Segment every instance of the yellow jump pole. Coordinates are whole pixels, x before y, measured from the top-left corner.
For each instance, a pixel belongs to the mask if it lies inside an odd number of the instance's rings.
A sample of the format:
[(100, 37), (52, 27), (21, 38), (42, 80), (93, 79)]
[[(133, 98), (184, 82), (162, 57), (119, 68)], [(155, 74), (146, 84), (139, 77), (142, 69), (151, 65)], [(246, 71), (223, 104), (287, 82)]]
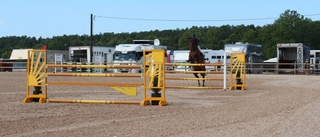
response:
[(49, 68), (62, 67), (77, 68), (132, 68), (130, 69), (136, 68), (140, 68), (143, 66), (139, 65), (67, 65), (61, 64), (63, 65), (57, 64), (48, 64), (47, 67)]
[(141, 79), (142, 75), (143, 74), (131, 74), (111, 73), (98, 74), (92, 73), (47, 73), (48, 76), (71, 76), (86, 77), (140, 77)]
[(56, 99), (48, 99), (47, 101), (50, 103), (81, 103), (96, 104), (140, 104), (141, 101), (121, 101), (105, 100), (72, 100)]
[(48, 81), (47, 84), (50, 85), (59, 85), (76, 86), (112, 86), (129, 87), (134, 87), (143, 86), (143, 84), (141, 83), (116, 83), (100, 82), (76, 82), (60, 81)]

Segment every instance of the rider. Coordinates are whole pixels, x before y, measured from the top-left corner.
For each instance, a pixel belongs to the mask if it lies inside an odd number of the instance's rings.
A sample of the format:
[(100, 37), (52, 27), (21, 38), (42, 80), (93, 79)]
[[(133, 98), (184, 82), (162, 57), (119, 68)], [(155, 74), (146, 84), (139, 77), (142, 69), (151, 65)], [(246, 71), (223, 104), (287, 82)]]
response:
[(201, 49), (199, 45), (199, 41), (200, 42), (198, 38), (196, 37), (194, 33), (191, 34), (191, 39), (195, 39), (197, 45), (199, 50), (201, 51)]
[(204, 55), (201, 51), (201, 49), (199, 43), (200, 42), (198, 38), (196, 37), (194, 33), (191, 34), (191, 39), (195, 39), (196, 43), (198, 48), (201, 53), (201, 54), (203, 57), (204, 59)]

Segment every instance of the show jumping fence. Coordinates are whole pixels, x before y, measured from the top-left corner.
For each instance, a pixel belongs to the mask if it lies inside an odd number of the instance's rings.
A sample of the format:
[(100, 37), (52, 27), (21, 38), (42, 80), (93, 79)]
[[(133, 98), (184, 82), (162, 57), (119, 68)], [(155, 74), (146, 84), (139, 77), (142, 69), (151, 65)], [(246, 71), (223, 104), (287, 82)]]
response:
[[(29, 57), (27, 61), (27, 84), (26, 97), (24, 100), (25, 103), (35, 101), (41, 103), (49, 102), (56, 103), (87, 103), (120, 104), (139, 104), (143, 106), (151, 104), (149, 102), (162, 106), (167, 104), (166, 99), (166, 89), (169, 88), (192, 89), (222, 89), (226, 90), (226, 81), (230, 81), (229, 88), (231, 90), (238, 88), (245, 90), (246, 88), (245, 63), (244, 53), (231, 54), (230, 65), (225, 64), (201, 64), (179, 63), (165, 63), (163, 50), (156, 50), (144, 51), (143, 61), (144, 59), (143, 66), (135, 65), (76, 65), (54, 64), (47, 64), (46, 59), (46, 50), (29, 50), (28, 53)], [(52, 85), (77, 86), (107, 86), (125, 94), (132, 96), (137, 95), (137, 87), (143, 87), (143, 99), (138, 101), (104, 100), (77, 100), (55, 99), (47, 99), (47, 87)], [(219, 72), (199, 71), (192, 71), (182, 72), (187, 74), (194, 73), (219, 74), (223, 74), (223, 77), (209, 78), (204, 78), (166, 77), (165, 65), (180, 66), (224, 66), (224, 71)], [(47, 73), (47, 68), (128, 68), (133, 69), (140, 68), (144, 69), (142, 74), (105, 73), (98, 74), (92, 73)], [(143, 78), (143, 83), (131, 83), (109, 82), (85, 82), (63, 81), (48, 81), (47, 77), (113, 77), (136, 78)], [(220, 81), (224, 81), (223, 87), (213, 86), (206, 87), (186, 86), (166, 86), (166, 80), (197, 80)], [(230, 78), (226, 77), (228, 67), (229, 69)], [(35, 88), (32, 92), (31, 88)], [(147, 96), (151, 93), (151, 96)]]
[[(62, 65), (46, 64), (46, 50), (29, 50), (28, 53), (30, 56), (27, 61), (27, 84), (26, 97), (23, 102), (31, 102), (35, 101), (41, 103), (49, 102), (58, 103), (94, 103), (117, 104), (139, 104), (143, 106), (151, 103), (154, 101), (156, 101), (160, 107), (167, 104), (165, 99), (164, 76), (164, 58), (160, 58), (164, 56), (164, 50), (159, 50), (145, 51), (144, 59), (145, 61), (143, 66), (134, 66), (112, 65)], [(77, 86), (108, 86), (127, 95), (134, 96), (137, 94), (137, 88), (142, 86), (144, 90), (143, 97), (142, 101), (130, 101), (108, 100), (76, 100), (54, 99), (47, 99), (47, 87), (52, 85)], [(58, 67), (86, 68), (143, 68), (144, 72), (144, 75), (138, 74), (104, 74), (82, 73), (47, 73), (47, 68), (55, 68)], [(104, 82), (82, 82), (60, 81), (47, 81), (47, 77), (52, 77), (54, 76), (67, 77), (67, 76), (90, 77), (118, 77), (135, 78), (139, 78), (143, 77), (143, 83), (126, 83)], [(160, 89), (161, 91), (160, 95), (155, 97), (146, 95), (148, 90), (148, 93), (150, 89)], [(158, 83), (156, 86), (153, 83), (155, 76)], [(31, 88), (34, 88), (34, 91), (32, 92)], [(146, 56), (146, 51), (148, 53)]]
[[(200, 78), (172, 77), (166, 77), (166, 81), (169, 80), (195, 80), (216, 81), (223, 81), (223, 86), (207, 86), (203, 87), (199, 86), (166, 86), (166, 88), (170, 88), (189, 89), (221, 89), (226, 90), (227, 85), (227, 81), (229, 81), (229, 88), (230, 90), (237, 89), (245, 90), (246, 88), (246, 75), (245, 63), (246, 65), (245, 58), (245, 54), (243, 53), (232, 53), (231, 55), (230, 64), (226, 64), (226, 59), (224, 59), (223, 64), (210, 63), (206, 64), (202, 64), (180, 63), (166, 63), (166, 65), (171, 66), (202, 66), (213, 66), (217, 67), (218, 66), (222, 67), (223, 65), (223, 71), (171, 71), (167, 71), (165, 72), (174, 73), (180, 73), (191, 74), (195, 73), (216, 74), (223, 74), (222, 78), (221, 75), (213, 75), (217, 77), (212, 78), (208, 78), (208, 74), (205, 78)], [(231, 75), (227, 78), (227, 72)]]

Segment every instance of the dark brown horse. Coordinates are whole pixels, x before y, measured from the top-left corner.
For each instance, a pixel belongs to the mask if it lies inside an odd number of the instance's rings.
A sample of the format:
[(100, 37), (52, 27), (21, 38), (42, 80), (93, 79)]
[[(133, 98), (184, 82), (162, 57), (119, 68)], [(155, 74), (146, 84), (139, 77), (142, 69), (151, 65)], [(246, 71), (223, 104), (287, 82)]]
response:
[[(191, 63), (196, 64), (205, 64), (204, 59), (204, 57), (201, 52), (199, 48), (198, 47), (198, 40), (193, 34), (192, 36), (189, 40), (190, 49), (189, 56), (189, 60), (187, 60)], [(192, 66), (192, 70), (195, 71), (206, 71), (205, 66)], [(201, 78), (205, 78), (205, 73), (193, 73), (196, 78), (199, 78), (198, 74), (199, 74), (203, 77)], [(203, 80), (203, 82), (202, 86), (204, 87), (205, 80)], [(200, 86), (200, 82), (198, 79), (198, 86)]]

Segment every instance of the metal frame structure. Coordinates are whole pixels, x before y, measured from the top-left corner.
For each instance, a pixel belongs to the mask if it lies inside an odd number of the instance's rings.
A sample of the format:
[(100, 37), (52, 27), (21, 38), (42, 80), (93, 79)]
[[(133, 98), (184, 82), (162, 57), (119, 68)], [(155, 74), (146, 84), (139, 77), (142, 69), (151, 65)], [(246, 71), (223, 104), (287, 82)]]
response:
[[(159, 101), (158, 105), (161, 106), (167, 105), (166, 98), (165, 78), (165, 65), (164, 50), (146, 50), (143, 52), (144, 56), (143, 54), (144, 60), (143, 58), (144, 63), (143, 74), (144, 74), (143, 81), (144, 89), (143, 93), (144, 95), (143, 100), (141, 103), (142, 106), (147, 105), (152, 101)], [(149, 89), (156, 89), (160, 90), (160, 97), (157, 97), (147, 96), (147, 90), (151, 90)]]
[[(27, 72), (26, 93), (26, 97), (23, 102), (25, 103), (35, 101), (33, 100), (38, 100), (39, 103), (45, 103), (47, 100), (47, 80), (46, 71), (47, 73), (46, 66), (46, 50), (28, 50), (27, 68)], [(34, 89), (33, 93), (31, 93), (31, 88), (35, 88)]]
[(245, 53), (231, 53), (230, 58), (230, 90), (241, 88), (241, 90), (245, 90), (246, 88), (246, 64)]

